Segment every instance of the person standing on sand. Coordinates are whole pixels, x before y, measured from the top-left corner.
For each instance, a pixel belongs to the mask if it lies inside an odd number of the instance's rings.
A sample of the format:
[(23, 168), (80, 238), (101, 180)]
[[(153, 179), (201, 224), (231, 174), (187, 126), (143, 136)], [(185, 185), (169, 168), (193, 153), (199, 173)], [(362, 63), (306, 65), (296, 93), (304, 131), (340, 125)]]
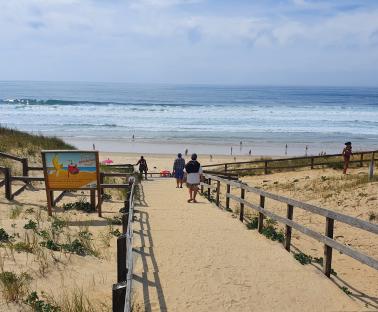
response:
[(182, 188), (183, 181), (184, 175), (185, 161), (182, 157), (182, 155), (180, 152), (177, 156), (179, 157), (174, 161), (173, 170), (173, 174), (176, 179), (177, 186), (175, 187), (178, 188)]
[(192, 154), (191, 159), (185, 166), (186, 176), (186, 180), (187, 186), (189, 190), (189, 195), (190, 197), (187, 202), (189, 203), (192, 202), (197, 203), (196, 198), (196, 196), (198, 192), (198, 185), (199, 187), (201, 181), (202, 173), (203, 172), (200, 164), (197, 160), (197, 156), (196, 154)]
[(342, 153), (344, 160), (344, 165), (343, 174), (346, 174), (347, 170), (349, 166), (350, 157), (352, 156), (352, 146), (351, 142), (347, 142), (345, 143), (345, 147), (342, 152)]
[(148, 168), (146, 160), (145, 161), (144, 156), (141, 156), (141, 157), (135, 165), (139, 165), (139, 171), (142, 177), (144, 172), (145, 175), (145, 180), (147, 180), (147, 174)]

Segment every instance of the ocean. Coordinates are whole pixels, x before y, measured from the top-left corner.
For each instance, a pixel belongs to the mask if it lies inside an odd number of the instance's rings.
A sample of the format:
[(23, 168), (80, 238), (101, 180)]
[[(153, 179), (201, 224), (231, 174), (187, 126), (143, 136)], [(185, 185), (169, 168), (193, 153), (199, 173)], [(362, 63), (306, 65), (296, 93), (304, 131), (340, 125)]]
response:
[(0, 124), (29, 132), (58, 136), (82, 148), (92, 148), (93, 143), (99, 149), (108, 151), (172, 153), (185, 148), (196, 149), (202, 153), (229, 154), (232, 146), (234, 153), (247, 154), (250, 149), (253, 155), (281, 155), (285, 153), (285, 145), (288, 144), (287, 155), (303, 155), (307, 144), (307, 154), (340, 152), (345, 141), (352, 141), (355, 149), (378, 149), (378, 88), (344, 87), (292, 87), (252, 86), (178, 85), (147, 85), (115, 83), (53, 82), (0, 82)]

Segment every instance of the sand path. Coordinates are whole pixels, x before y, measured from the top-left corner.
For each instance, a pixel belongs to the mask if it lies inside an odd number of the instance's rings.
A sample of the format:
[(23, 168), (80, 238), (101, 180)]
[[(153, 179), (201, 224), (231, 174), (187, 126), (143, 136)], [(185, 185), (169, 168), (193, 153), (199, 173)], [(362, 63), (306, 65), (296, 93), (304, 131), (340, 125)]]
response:
[(200, 196), (198, 204), (186, 204), (187, 189), (175, 189), (173, 180), (163, 179), (156, 180), (143, 182), (144, 204), (138, 207), (137, 219), (135, 223), (137, 259), (134, 272), (136, 277), (134, 284), (136, 301), (144, 302), (146, 311), (356, 311), (362, 309), (320, 272), (313, 268), (300, 265), (292, 256), (287, 253), (279, 243), (270, 241), (254, 231), (250, 231), (228, 213), (221, 211)]

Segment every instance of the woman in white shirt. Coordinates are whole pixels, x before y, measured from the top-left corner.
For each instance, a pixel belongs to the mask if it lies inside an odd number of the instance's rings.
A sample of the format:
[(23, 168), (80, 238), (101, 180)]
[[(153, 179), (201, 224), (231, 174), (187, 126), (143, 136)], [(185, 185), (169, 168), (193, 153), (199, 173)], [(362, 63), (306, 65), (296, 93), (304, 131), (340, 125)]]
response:
[(185, 166), (186, 176), (186, 183), (189, 190), (190, 199), (188, 199), (188, 203), (192, 202), (197, 203), (196, 198), (196, 196), (198, 192), (198, 185), (199, 187), (201, 181), (202, 173), (203, 172), (200, 164), (197, 160), (197, 156), (196, 154), (192, 154), (191, 159)]

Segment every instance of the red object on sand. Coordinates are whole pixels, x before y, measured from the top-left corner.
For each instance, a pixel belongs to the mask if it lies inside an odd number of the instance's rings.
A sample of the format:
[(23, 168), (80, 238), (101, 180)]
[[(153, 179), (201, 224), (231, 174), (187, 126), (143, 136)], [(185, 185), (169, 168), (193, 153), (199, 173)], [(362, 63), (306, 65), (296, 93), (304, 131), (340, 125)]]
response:
[(79, 172), (79, 167), (78, 169), (77, 165), (75, 165), (71, 164), (73, 165), (68, 165), (68, 172), (71, 174), (78, 174)]
[(171, 172), (168, 170), (163, 170), (160, 172), (160, 176), (163, 177), (170, 177), (171, 176)]

